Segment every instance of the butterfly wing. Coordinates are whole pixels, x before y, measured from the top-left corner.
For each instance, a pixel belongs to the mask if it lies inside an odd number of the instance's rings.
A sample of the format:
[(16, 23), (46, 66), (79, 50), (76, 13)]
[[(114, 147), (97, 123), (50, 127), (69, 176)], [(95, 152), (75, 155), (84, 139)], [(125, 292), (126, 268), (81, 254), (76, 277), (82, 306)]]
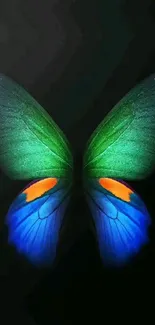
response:
[(144, 178), (151, 174), (155, 167), (155, 75), (152, 75), (129, 92), (112, 110), (94, 132), (88, 144), (87, 150), (84, 157), (84, 169), (88, 177), (111, 177), (131, 180)]
[(65, 209), (68, 202), (69, 194), (69, 182), (67, 185), (66, 181), (55, 178), (46, 178), (29, 184), (17, 197), (11, 206), (6, 217), (6, 222), (8, 226), (9, 234), (9, 243), (14, 245), (19, 253), (24, 255), (31, 263), (37, 266), (46, 266), (51, 264), (55, 257), (61, 224)]
[(149, 214), (141, 198), (130, 188), (128, 184), (116, 179), (106, 178), (101, 178), (99, 179), (93, 179), (87, 183), (85, 188), (88, 201), (92, 214), (95, 223), (100, 253), (104, 263), (109, 266), (121, 266), (130, 261), (132, 257), (136, 255), (144, 245), (148, 243), (148, 230), (150, 223), (150, 219)]
[[(121, 183), (121, 179), (126, 180), (138, 180), (143, 179), (150, 175), (155, 168), (155, 76), (153, 75), (134, 88), (119, 102), (98, 127), (93, 134), (88, 144), (87, 150), (84, 157), (84, 167), (85, 187), (90, 207), (92, 211), (96, 227), (98, 240), (101, 254), (105, 262), (114, 265), (121, 265), (126, 262), (148, 242), (148, 229), (150, 222), (150, 218), (146, 208), (142, 201), (134, 191), (129, 196), (129, 186)], [(94, 184), (98, 185), (94, 191)], [(128, 192), (128, 201), (125, 196)], [(108, 193), (106, 187), (108, 185)], [(115, 193), (113, 191), (115, 186)]]
[(34, 180), (34, 182), (29, 184), (25, 190), (19, 194), (9, 209), (6, 220), (8, 226), (9, 242), (13, 244), (19, 252), (25, 255), (30, 261), (36, 265), (44, 265), (52, 262), (55, 256), (59, 233), (60, 228), (66, 205), (68, 201), (72, 178), (72, 156), (66, 138), (58, 127), (51, 118), (39, 104), (21, 87), (4, 75), (0, 75), (0, 166), (7, 175), (14, 179), (21, 179)]
[(20, 86), (6, 76), (0, 74), (0, 165), (4, 172), (10, 177), (14, 179), (31, 179), (51, 177), (68, 177), (72, 169), (72, 157), (67, 140), (61, 131), (45, 110)]

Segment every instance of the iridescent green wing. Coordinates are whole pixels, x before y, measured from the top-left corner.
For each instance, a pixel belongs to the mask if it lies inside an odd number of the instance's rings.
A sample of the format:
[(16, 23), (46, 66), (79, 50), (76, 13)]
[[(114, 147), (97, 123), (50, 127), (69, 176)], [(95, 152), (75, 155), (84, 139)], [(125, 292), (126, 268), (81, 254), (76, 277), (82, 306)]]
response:
[(131, 180), (142, 179), (151, 174), (155, 167), (155, 75), (152, 75), (142, 82), (128, 93), (112, 110), (94, 132), (89, 142), (84, 158), (84, 171), (86, 176), (93, 177), (112, 177)]
[(14, 179), (33, 179), (47, 177), (55, 177), (68, 178), (72, 171), (72, 157), (67, 140), (61, 131), (45, 110), (21, 87), (9, 78), (1, 74), (0, 75), (0, 166), (7, 175)]

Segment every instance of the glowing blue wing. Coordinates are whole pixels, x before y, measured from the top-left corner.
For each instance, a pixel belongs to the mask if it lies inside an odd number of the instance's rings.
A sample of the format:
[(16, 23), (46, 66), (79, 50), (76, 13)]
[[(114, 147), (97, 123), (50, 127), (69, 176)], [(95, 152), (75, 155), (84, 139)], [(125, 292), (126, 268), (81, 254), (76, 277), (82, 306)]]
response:
[(65, 209), (68, 202), (68, 194), (69, 188), (64, 185), (60, 180), (53, 178), (48, 178), (46, 179), (40, 180), (29, 184), (24, 191), (18, 195), (9, 210), (6, 218), (9, 234), (9, 242), (15, 246), (18, 252), (26, 256), (29, 261), (36, 266), (49, 265), (53, 262), (56, 254), (56, 249), (58, 241), (60, 228)]
[(99, 179), (93, 179), (86, 186), (86, 192), (89, 205), (93, 215), (100, 252), (102, 258), (104, 263), (109, 266), (121, 266), (130, 260), (133, 256), (137, 254), (140, 250), (148, 241), (148, 230), (150, 223), (150, 218), (147, 210), (144, 204), (138, 195), (124, 182), (109, 178), (103, 178)]

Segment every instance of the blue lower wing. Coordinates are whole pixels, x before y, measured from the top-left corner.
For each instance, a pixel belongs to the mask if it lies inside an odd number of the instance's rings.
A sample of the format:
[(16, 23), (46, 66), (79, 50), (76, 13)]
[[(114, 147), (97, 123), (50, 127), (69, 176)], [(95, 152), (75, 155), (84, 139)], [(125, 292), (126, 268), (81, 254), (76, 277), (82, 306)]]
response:
[(68, 193), (66, 189), (59, 188), (53, 191), (49, 191), (42, 196), (30, 202), (26, 202), (26, 198), (24, 193), (19, 194), (11, 206), (8, 212), (6, 219), (6, 223), (8, 227), (9, 237), (8, 239), (9, 243), (14, 245), (19, 253), (25, 255), (28, 260), (33, 264), (37, 266), (49, 265), (52, 264), (56, 254), (56, 249), (59, 237), (59, 232), (66, 206), (68, 202)]
[(138, 195), (134, 192), (131, 194), (129, 202), (124, 201), (105, 189), (98, 186), (93, 186), (92, 184), (96, 184), (97, 182), (96, 179), (87, 189), (87, 196), (89, 205), (92, 212), (93, 218), (95, 223), (98, 242), (101, 256), (103, 260), (104, 264), (111, 266), (121, 266), (130, 261), (130, 259), (138, 253), (144, 245), (148, 243), (149, 238), (148, 234), (150, 222), (150, 218), (147, 210), (143, 202)]

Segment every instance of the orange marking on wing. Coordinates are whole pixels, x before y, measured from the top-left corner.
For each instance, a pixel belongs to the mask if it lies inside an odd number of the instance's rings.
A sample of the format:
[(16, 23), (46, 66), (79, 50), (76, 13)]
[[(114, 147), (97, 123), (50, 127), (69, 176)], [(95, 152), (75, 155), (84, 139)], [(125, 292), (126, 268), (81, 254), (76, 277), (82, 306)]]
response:
[(39, 181), (33, 184), (22, 193), (26, 194), (26, 202), (28, 202), (32, 201), (37, 198), (38, 198), (44, 194), (46, 192), (51, 189), (56, 185), (58, 181), (57, 178), (48, 178)]
[(130, 202), (130, 196), (133, 192), (132, 190), (127, 187), (123, 184), (118, 182), (118, 181), (112, 179), (106, 178), (100, 178), (99, 181), (100, 185), (105, 188), (105, 189), (109, 191), (117, 197), (127, 202)]

